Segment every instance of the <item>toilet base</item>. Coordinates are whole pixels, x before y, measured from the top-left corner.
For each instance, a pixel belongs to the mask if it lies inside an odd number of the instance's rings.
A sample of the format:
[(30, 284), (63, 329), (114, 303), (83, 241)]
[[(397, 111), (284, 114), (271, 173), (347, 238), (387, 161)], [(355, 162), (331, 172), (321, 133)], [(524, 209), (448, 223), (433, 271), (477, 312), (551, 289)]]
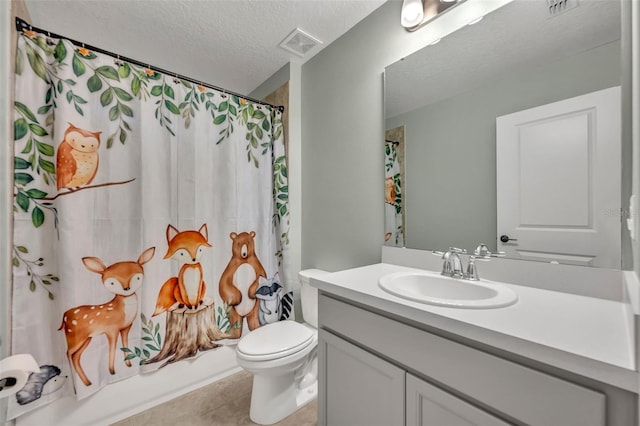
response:
[(263, 374), (254, 375), (251, 399), (250, 413), (250, 417), (253, 422), (263, 425), (271, 425), (285, 418), (315, 399), (317, 396), (317, 381), (314, 381), (302, 389), (298, 389), (293, 373), (277, 376), (273, 375)]

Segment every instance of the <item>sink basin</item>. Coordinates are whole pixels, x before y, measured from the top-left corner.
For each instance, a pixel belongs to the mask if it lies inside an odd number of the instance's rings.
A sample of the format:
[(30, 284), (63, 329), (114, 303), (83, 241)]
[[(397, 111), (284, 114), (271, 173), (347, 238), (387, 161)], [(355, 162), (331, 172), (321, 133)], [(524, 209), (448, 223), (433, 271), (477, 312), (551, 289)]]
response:
[(517, 300), (517, 295), (513, 290), (502, 284), (484, 280), (477, 281), (463, 280), (446, 277), (434, 272), (422, 271), (418, 272), (402, 272), (386, 275), (380, 278), (379, 285), (384, 291), (399, 297), (418, 302), (434, 305), (457, 308), (474, 309), (500, 308), (514, 304)]

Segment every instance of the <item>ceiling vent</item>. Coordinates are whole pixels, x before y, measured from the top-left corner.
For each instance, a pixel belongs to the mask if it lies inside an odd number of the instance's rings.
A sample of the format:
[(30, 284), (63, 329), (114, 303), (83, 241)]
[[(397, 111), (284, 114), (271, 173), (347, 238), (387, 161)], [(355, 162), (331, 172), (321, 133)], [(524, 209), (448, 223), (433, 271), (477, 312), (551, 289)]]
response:
[(321, 41), (310, 35), (298, 28), (295, 28), (279, 45), (280, 47), (290, 52), (302, 57), (310, 50), (316, 46), (323, 43)]
[(548, 11), (551, 17), (556, 16), (565, 12), (578, 6), (578, 0), (547, 0)]

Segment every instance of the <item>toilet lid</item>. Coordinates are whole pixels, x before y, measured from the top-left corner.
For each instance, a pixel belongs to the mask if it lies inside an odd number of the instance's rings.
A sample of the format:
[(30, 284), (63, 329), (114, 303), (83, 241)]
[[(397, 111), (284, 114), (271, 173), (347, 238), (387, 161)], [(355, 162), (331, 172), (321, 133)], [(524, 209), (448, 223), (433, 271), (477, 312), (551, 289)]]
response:
[(292, 320), (285, 320), (263, 326), (250, 332), (241, 339), (238, 345), (237, 350), (243, 354), (250, 356), (267, 356), (272, 355), (285, 356), (297, 352), (305, 347), (312, 342), (314, 333), (310, 328), (303, 325)]

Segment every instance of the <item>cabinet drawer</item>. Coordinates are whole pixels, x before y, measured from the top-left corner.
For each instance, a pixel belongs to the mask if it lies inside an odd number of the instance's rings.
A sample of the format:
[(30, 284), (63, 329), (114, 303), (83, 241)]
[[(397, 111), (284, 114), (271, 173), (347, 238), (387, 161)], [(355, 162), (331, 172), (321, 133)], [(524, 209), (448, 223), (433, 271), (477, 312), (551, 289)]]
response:
[(319, 300), (320, 327), (331, 330), (375, 351), (407, 369), (413, 370), (499, 412), (530, 425), (559, 425), (568, 426), (605, 425), (605, 395), (504, 359), (480, 351), (326, 296), (321, 294)]

